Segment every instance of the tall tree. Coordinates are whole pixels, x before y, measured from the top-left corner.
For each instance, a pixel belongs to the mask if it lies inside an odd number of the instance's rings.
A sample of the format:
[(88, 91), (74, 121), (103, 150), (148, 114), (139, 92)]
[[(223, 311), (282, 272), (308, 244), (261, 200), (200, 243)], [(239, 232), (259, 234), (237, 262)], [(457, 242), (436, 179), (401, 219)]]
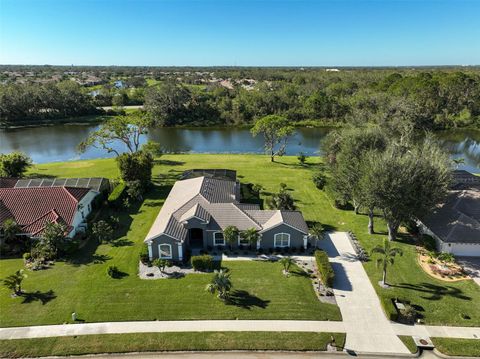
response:
[(114, 145), (119, 143), (123, 144), (128, 153), (132, 154), (138, 152), (141, 147), (141, 136), (148, 134), (148, 128), (152, 125), (152, 121), (143, 115), (134, 114), (136, 115), (118, 116), (104, 123), (98, 130), (93, 132), (83, 141), (79, 144), (78, 148), (80, 152), (84, 152), (89, 147), (94, 147), (102, 149), (110, 153), (114, 153), (119, 157), (121, 153), (121, 150), (116, 149)]
[(246, 230), (245, 230), (240, 233), (241, 238), (249, 243), (250, 247), (250, 248), (255, 247), (260, 237), (260, 235), (257, 229), (255, 228), (250, 228)]
[(429, 134), (422, 143), (403, 146), (393, 142), (385, 152), (371, 155), (369, 161), (370, 165), (367, 176), (369, 184), (369, 194), (374, 202), (381, 210), (387, 222), (389, 240), (396, 240), (396, 234), (401, 223), (413, 218), (420, 218), (427, 213), (444, 199), (447, 193), (451, 180), (450, 163), (447, 155), (440, 147), (437, 142)]
[(19, 152), (13, 152), (8, 154), (0, 154), (0, 177), (22, 177), (28, 169), (32, 164), (30, 157), (23, 153)]
[(281, 156), (285, 153), (288, 139), (295, 131), (294, 127), (290, 125), (288, 120), (284, 117), (277, 115), (268, 115), (257, 120), (251, 130), (251, 132), (254, 137), (260, 134), (262, 134), (264, 138), (264, 144), (265, 150), (270, 156), (272, 163), (274, 161), (275, 156)]

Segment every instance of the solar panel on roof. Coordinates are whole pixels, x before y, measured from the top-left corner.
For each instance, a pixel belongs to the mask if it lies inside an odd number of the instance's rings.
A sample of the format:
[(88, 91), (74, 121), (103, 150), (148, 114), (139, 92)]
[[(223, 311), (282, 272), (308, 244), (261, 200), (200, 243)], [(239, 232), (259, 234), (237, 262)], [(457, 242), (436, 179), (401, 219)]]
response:
[(88, 187), (89, 182), (89, 178), (79, 178), (77, 182), (76, 187)]
[(42, 181), (42, 179), (31, 179), (28, 185), (29, 188), (34, 187), (39, 187)]
[(68, 178), (65, 183), (65, 186), (69, 186), (74, 187), (76, 186), (78, 179), (79, 178)]
[(43, 187), (51, 187), (54, 182), (54, 179), (46, 178), (42, 181), (42, 182), (40, 186)]
[(23, 188), (27, 187), (27, 186), (30, 181), (31, 180), (21, 179), (23, 180), (18, 180), (16, 184), (15, 183), (15, 188)]
[(66, 179), (55, 179), (53, 185), (51, 186), (64, 186), (64, 185), (66, 181)]

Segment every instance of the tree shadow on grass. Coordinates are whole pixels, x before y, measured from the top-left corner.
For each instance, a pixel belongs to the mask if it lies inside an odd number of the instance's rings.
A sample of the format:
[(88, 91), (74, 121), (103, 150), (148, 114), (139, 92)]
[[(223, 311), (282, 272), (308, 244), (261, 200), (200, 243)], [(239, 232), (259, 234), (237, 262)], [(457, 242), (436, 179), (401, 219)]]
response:
[(437, 285), (430, 283), (425, 282), (418, 284), (402, 283), (389, 286), (394, 287), (408, 289), (413, 290), (425, 293), (425, 295), (420, 297), (427, 300), (439, 300), (446, 296), (452, 297), (464, 300), (472, 300), (472, 298), (463, 294), (461, 290), (452, 286), (443, 286)]
[(298, 269), (294, 269), (289, 271), (289, 274), (296, 277), (301, 277), (310, 278), (310, 274), (304, 271), (305, 270)]
[(50, 301), (56, 298), (56, 296), (53, 290), (50, 290), (46, 292), (34, 291), (36, 292), (23, 292), (21, 295), (23, 298), (22, 304), (26, 304), (31, 303), (35, 301), (39, 301), (44, 305)]
[(125, 239), (126, 238), (120, 238), (118, 239), (110, 242), (110, 243), (112, 247), (118, 247), (131, 246), (134, 244), (133, 241)]
[(226, 302), (227, 305), (232, 305), (246, 309), (250, 310), (255, 307), (265, 309), (271, 301), (261, 299), (255, 296), (250, 294), (246, 291), (242, 290), (236, 290), (230, 294)]
[(318, 224), (321, 224), (324, 229), (324, 232), (332, 232), (337, 230), (338, 228), (338, 227), (328, 224), (323, 223), (316, 221), (306, 221), (308, 228), (312, 228), (314, 226)]
[(129, 274), (125, 272), (119, 270), (117, 271), (116, 271), (114, 275), (110, 278), (115, 279), (122, 279), (129, 276)]
[(168, 160), (162, 159), (164, 160), (156, 160), (156, 164), (162, 165), (173, 166), (180, 166), (185, 164), (186, 163), (182, 161)]

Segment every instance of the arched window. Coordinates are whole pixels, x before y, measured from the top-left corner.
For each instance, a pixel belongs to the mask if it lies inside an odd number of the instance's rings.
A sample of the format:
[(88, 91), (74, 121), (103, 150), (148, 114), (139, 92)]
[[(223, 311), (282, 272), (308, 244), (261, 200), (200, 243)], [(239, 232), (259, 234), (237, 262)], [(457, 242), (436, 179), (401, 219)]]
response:
[(289, 247), (290, 245), (290, 234), (286, 233), (278, 233), (274, 235), (274, 247)]
[(172, 259), (172, 246), (169, 244), (161, 244), (158, 246), (159, 250), (159, 258), (166, 259)]

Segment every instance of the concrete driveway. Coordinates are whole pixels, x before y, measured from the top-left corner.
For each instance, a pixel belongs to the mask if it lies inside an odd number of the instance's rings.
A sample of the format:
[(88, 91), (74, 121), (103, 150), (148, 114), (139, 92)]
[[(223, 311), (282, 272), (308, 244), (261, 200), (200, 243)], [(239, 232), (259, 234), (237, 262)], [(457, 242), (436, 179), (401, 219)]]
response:
[(461, 264), (467, 272), (480, 287), (480, 257), (456, 257), (456, 259), (457, 263)]
[(409, 353), (409, 351), (397, 336), (390, 322), (384, 314), (378, 297), (365, 271), (361, 262), (356, 259), (354, 250), (345, 232), (333, 232), (326, 236), (327, 238), (320, 243), (320, 247), (328, 253), (335, 273), (334, 292), (340, 309), (347, 334), (345, 349), (359, 352), (394, 353)]

